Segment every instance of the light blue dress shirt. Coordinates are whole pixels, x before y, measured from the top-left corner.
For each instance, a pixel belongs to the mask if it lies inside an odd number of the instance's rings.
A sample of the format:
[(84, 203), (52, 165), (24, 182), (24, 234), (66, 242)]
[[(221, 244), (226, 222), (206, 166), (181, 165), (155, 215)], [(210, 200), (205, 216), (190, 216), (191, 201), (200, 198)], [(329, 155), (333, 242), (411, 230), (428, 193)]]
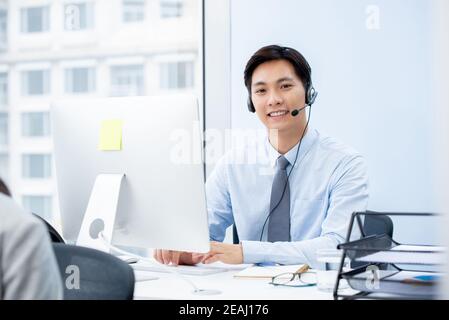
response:
[(354, 150), (329, 137), (322, 136), (317, 130), (309, 128), (301, 143), (295, 167), (292, 169), (299, 143), (284, 155), (290, 163), (287, 167), (287, 173), (291, 172), (289, 178), (290, 196), (291, 242), (267, 242), (267, 222), (260, 242), (263, 225), (269, 213), (271, 189), (274, 177), (276, 160), (280, 155), (271, 145), (266, 136), (253, 143), (245, 143), (228, 151), (218, 162), (206, 183), (206, 189), (210, 236), (213, 241), (223, 241), (228, 227), (235, 223), (242, 246), (244, 263), (263, 263), (274, 262), (284, 264), (297, 264), (306, 263), (315, 268), (321, 266), (316, 257), (317, 250), (323, 248), (334, 248), (345, 239), (351, 215), (354, 211), (366, 211), (368, 202), (368, 181), (366, 164), (363, 158)]

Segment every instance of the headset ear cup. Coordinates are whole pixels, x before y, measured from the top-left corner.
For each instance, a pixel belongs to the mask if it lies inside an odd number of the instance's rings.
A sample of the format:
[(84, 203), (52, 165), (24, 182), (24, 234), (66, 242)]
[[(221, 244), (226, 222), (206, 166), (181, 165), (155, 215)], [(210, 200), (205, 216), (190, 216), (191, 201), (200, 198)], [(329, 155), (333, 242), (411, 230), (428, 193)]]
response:
[(314, 87), (310, 86), (307, 91), (306, 100), (306, 104), (309, 105), (311, 100), (311, 96), (312, 92), (311, 92), (313, 88)]
[(312, 85), (311, 85), (307, 92), (307, 99), (306, 104), (310, 106), (314, 103), (317, 95), (318, 94)]
[(248, 110), (253, 113), (255, 113), (255, 108), (250, 97), (249, 97), (247, 102)]

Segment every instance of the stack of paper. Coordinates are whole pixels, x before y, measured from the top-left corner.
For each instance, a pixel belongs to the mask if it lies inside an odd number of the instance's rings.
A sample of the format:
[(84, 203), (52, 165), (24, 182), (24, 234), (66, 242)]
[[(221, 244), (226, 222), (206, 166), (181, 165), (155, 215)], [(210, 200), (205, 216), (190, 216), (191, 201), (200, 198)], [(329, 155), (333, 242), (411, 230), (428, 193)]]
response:
[(406, 264), (424, 264), (437, 265), (444, 264), (446, 256), (444, 247), (430, 246), (421, 246), (399, 245), (392, 248), (388, 251), (382, 251), (362, 257), (357, 258), (358, 261), (369, 262), (387, 263)]

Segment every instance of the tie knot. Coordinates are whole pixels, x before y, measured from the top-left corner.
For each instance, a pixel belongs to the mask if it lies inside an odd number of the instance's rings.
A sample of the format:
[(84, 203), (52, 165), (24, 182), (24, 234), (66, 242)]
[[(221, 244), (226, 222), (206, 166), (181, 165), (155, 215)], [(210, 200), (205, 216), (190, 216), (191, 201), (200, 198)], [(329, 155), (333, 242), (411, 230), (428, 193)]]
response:
[(286, 168), (289, 164), (289, 162), (284, 156), (280, 156), (277, 160), (277, 161), (276, 165), (278, 169), (282, 170), (286, 170)]

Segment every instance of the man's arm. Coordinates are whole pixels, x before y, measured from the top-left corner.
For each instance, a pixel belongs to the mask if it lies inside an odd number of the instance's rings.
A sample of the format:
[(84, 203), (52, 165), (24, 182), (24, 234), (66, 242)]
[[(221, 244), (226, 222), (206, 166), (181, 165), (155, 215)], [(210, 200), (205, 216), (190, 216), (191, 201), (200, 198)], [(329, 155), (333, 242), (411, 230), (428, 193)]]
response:
[[(368, 200), (368, 182), (366, 166), (363, 158), (357, 156), (353, 158), (336, 171), (331, 181), (332, 185), (331, 192), (329, 195), (329, 206), (326, 217), (322, 224), (322, 231), (320, 236), (316, 238), (308, 240), (293, 242), (274, 242), (276, 243), (253, 241), (242, 241), (242, 247), (225, 244), (216, 244), (214, 258), (208, 257), (207, 262), (222, 261), (234, 261), (234, 263), (248, 263), (275, 262), (285, 264), (295, 264), (306, 263), (315, 268), (320, 266), (316, 259), (316, 250), (324, 248), (334, 248), (345, 239), (346, 234), (350, 219), (352, 213), (356, 211), (366, 211)], [(239, 256), (239, 250), (242, 250), (242, 262), (238, 259), (231, 259)]]
[(208, 178), (206, 182), (206, 194), (210, 237), (211, 241), (217, 241), (222, 242), (225, 237), (226, 229), (234, 223), (231, 201), (228, 186), (228, 180), (226, 162), (226, 157), (222, 157), (215, 167), (213, 171)]

